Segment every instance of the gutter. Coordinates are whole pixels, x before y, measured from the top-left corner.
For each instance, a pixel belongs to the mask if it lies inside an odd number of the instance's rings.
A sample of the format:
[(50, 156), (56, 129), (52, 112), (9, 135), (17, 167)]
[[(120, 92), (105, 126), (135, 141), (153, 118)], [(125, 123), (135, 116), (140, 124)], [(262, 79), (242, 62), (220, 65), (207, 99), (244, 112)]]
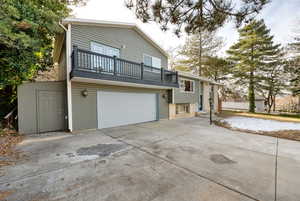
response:
[(71, 26), (70, 24), (66, 24), (68, 25), (67, 29), (59, 20), (59, 22), (58, 24), (63, 28), (66, 33), (66, 73), (67, 91), (67, 116), (66, 118), (68, 122), (68, 129), (71, 133), (73, 131), (73, 127), (72, 110), (72, 100), (71, 83), (70, 76), (71, 66), (70, 68), (71, 63), (70, 59), (71, 55)]
[(59, 23), (58, 23), (65, 31), (66, 33), (68, 30), (59, 20)]

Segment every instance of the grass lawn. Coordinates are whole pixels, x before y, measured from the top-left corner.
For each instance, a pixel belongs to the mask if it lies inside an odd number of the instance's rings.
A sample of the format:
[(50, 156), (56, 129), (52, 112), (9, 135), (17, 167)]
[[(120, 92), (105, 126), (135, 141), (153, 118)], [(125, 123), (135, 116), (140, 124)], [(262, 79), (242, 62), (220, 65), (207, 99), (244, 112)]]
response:
[(222, 117), (239, 116), (251, 117), (265, 119), (275, 120), (279, 121), (292, 122), (300, 123), (300, 114), (274, 114), (256, 113), (243, 112), (229, 111), (222, 111), (218, 116)]

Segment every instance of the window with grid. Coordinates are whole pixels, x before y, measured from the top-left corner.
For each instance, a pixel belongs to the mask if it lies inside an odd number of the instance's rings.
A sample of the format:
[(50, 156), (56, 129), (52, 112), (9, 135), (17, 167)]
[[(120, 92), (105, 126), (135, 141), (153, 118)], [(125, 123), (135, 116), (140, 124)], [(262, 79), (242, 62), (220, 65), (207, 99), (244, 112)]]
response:
[(193, 93), (194, 91), (194, 82), (193, 80), (181, 79), (180, 82), (180, 87), (181, 91), (185, 92), (189, 92)]

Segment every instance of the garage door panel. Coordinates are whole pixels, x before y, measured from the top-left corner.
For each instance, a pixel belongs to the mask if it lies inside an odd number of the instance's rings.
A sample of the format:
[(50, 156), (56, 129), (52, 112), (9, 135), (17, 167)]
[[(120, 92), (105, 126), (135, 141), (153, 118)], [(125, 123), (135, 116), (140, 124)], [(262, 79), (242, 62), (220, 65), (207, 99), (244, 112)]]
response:
[(156, 120), (157, 116), (156, 112), (157, 108), (156, 94), (152, 93), (130, 93), (120, 92), (102, 91), (98, 91), (98, 128), (104, 128), (117, 126), (131, 124)]

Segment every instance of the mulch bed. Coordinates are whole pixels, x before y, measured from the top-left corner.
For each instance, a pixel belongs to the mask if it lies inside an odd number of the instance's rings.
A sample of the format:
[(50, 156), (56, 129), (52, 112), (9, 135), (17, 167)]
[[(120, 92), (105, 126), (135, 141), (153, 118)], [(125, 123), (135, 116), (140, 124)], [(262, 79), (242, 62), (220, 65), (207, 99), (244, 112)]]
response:
[(6, 129), (0, 131), (0, 168), (7, 165), (11, 165), (13, 164), (22, 157), (22, 153), (16, 150), (15, 147), (15, 146), (23, 140), (23, 136), (19, 135), (16, 131), (12, 130), (6, 130)]
[(245, 132), (253, 134), (263, 135), (275, 137), (291, 140), (300, 141), (300, 130), (290, 130), (272, 131), (256, 131), (244, 129), (234, 128), (230, 126), (227, 122), (222, 122), (219, 120), (215, 121), (214, 120), (214, 124), (218, 126), (226, 128), (231, 130)]

